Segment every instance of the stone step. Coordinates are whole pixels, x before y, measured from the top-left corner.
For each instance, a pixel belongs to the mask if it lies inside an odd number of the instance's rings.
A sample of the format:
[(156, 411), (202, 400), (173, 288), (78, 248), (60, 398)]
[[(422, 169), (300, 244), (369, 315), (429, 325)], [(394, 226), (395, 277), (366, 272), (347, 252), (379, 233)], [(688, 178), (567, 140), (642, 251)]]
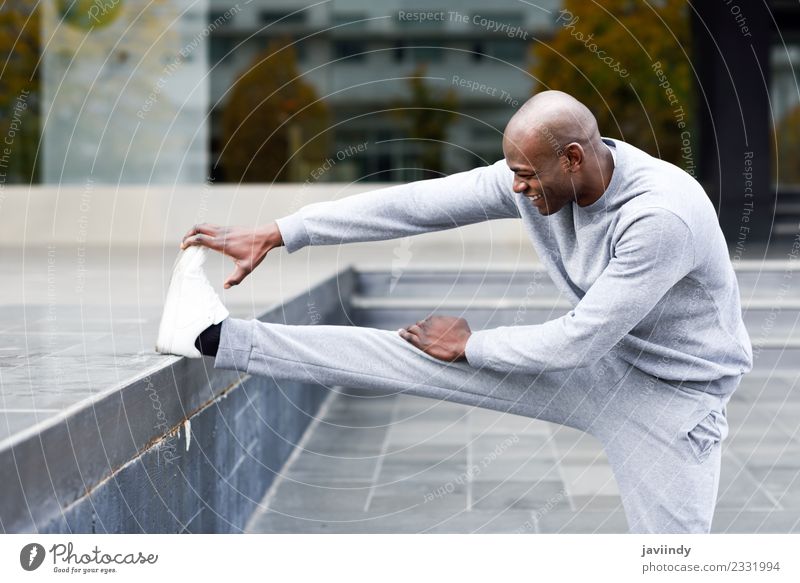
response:
[[(511, 296), (501, 297), (493, 296), (453, 294), (449, 296), (421, 296), (375, 297), (356, 295), (351, 297), (350, 304), (353, 309), (366, 310), (381, 309), (418, 310), (444, 309), (467, 310), (479, 309), (524, 311), (531, 310), (544, 310), (548, 312), (568, 312), (572, 307), (571, 303), (556, 296), (536, 295), (527, 297)], [(780, 312), (783, 319), (797, 318), (800, 310), (800, 299), (785, 296), (779, 293), (774, 293), (767, 297), (743, 297), (742, 302), (743, 313), (751, 312), (757, 315), (763, 315), (770, 312)]]
[[(440, 269), (422, 270), (360, 271), (354, 298), (416, 298), (420, 297), (435, 298), (463, 297), (470, 298), (558, 298), (561, 294), (542, 267), (520, 271), (490, 270), (472, 271), (464, 270), (444, 271)], [(771, 261), (767, 262), (743, 260), (736, 262), (735, 267), (742, 298), (761, 298), (776, 300), (800, 297), (800, 261)]]

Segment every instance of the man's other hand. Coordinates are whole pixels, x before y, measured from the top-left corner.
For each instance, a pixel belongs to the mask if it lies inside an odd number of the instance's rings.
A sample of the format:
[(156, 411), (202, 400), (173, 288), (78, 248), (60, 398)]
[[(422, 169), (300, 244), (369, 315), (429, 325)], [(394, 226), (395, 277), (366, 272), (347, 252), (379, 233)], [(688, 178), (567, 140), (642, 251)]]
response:
[(283, 245), (282, 237), (276, 223), (263, 227), (253, 228), (229, 226), (222, 226), (205, 223), (196, 225), (184, 235), (181, 245), (181, 250), (191, 246), (204, 246), (220, 252), (233, 258), (236, 266), (235, 270), (224, 282), (225, 289), (238, 284), (260, 264), (271, 249)]
[(466, 320), (462, 318), (446, 316), (429, 316), (415, 324), (398, 330), (399, 335), (413, 345), (431, 356), (444, 361), (450, 362), (462, 360), (466, 360), (465, 351), (466, 343), (472, 333)]

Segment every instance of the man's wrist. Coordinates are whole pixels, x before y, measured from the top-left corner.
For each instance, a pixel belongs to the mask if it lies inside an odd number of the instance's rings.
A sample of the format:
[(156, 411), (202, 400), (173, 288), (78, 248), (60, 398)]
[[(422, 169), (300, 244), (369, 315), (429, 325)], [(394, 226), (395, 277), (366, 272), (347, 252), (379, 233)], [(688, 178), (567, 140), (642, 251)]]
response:
[(292, 253), (310, 244), (310, 239), (308, 233), (305, 228), (302, 212), (303, 208), (298, 211), (275, 220), (275, 223), (283, 245), (288, 253)]
[(468, 332), (466, 335), (466, 337), (461, 345), (459, 354), (456, 358), (457, 361), (467, 361), (466, 352), (466, 346), (472, 333)]
[(485, 359), (483, 337), (482, 331), (477, 332), (473, 331), (468, 338), (464, 347), (464, 355), (467, 362), (470, 366), (479, 368), (485, 364)]
[(258, 237), (264, 249), (267, 250), (277, 247), (284, 246), (283, 238), (279, 228), (276, 222), (272, 223), (259, 229), (259, 233)]

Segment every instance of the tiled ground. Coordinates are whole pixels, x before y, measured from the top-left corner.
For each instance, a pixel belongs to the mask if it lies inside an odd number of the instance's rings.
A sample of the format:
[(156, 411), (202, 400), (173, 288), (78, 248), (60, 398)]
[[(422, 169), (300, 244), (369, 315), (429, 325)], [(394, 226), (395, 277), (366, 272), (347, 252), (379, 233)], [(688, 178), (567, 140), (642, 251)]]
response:
[[(254, 520), (250, 529), (260, 532), (431, 532), (473, 530), (536, 530), (536, 523), (525, 524), (532, 510), (546, 508), (553, 512), (575, 511), (574, 504), (586, 489), (578, 465), (598, 460), (600, 453), (589, 440), (566, 444), (567, 431), (559, 432), (563, 450), (554, 438), (553, 427), (543, 422), (440, 402), (399, 395), (383, 397), (350, 391), (335, 396), (306, 443), (303, 452), (292, 462), (272, 493), (268, 512)], [(613, 482), (605, 489), (609, 495), (592, 501), (595, 505), (615, 508), (617, 503)], [(604, 466), (589, 464), (590, 471), (602, 474)], [(566, 489), (567, 483), (577, 488), (574, 496)], [(564, 464), (555, 463), (563, 457)]]
[[(287, 466), (247, 528), (252, 532), (526, 532), (559, 533), (626, 532), (627, 525), (610, 468), (597, 440), (575, 430), (535, 420), (431, 400), (399, 395), (382, 397), (346, 390), (334, 397), (298, 454)], [(745, 380), (729, 405), (731, 432), (725, 443), (723, 466), (714, 530), (718, 532), (800, 532), (800, 376), (787, 374), (767, 379), (756, 374)]]

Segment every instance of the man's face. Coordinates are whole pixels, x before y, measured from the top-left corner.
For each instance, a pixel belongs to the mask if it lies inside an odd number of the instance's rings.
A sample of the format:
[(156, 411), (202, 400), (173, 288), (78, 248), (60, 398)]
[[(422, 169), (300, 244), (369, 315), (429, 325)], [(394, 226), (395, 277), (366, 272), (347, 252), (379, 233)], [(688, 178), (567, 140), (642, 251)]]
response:
[(504, 155), (508, 165), (514, 172), (513, 190), (526, 196), (542, 215), (551, 215), (576, 199), (575, 186), (567, 169), (567, 158), (543, 140), (527, 137), (516, 139), (503, 138)]

